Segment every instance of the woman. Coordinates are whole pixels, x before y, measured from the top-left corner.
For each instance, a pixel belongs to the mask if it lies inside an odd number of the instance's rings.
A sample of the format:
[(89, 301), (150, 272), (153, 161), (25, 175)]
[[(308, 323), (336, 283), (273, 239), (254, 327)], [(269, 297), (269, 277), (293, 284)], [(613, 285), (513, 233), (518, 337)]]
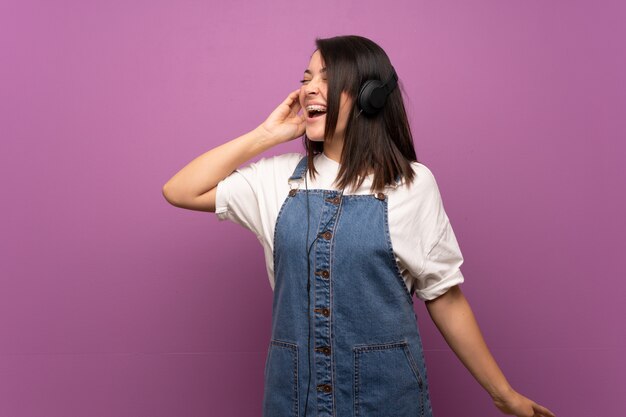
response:
[[(464, 281), (459, 268), (463, 260), (431, 171), (417, 160), (409, 125), (394, 70), (385, 52), (371, 40), (357, 36), (342, 36), (318, 40), (300, 88), (291, 92), (258, 128), (209, 151), (192, 161), (164, 185), (163, 194), (173, 206), (215, 212), (220, 220), (229, 219), (256, 233), (265, 250), (268, 276), (274, 293), (271, 338), (265, 365), (264, 417), (307, 416), (432, 416), (426, 369), (413, 303), (413, 294), (425, 301), (430, 316), (456, 355), (492, 398), (496, 407), (504, 413), (519, 416), (555, 416), (552, 412), (515, 391), (506, 380), (486, 346), (472, 312), (458, 285)], [(290, 153), (262, 159), (243, 168), (235, 169), (250, 159), (276, 145), (303, 136), (306, 154)]]

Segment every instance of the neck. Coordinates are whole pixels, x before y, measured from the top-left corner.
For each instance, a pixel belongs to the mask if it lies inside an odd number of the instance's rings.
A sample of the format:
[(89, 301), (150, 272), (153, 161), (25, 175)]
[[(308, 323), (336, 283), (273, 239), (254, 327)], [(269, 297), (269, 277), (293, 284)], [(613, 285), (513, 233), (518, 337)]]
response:
[(333, 142), (324, 142), (324, 153), (328, 158), (333, 160), (338, 163), (341, 163), (341, 159), (343, 144), (343, 138), (339, 139), (334, 139)]

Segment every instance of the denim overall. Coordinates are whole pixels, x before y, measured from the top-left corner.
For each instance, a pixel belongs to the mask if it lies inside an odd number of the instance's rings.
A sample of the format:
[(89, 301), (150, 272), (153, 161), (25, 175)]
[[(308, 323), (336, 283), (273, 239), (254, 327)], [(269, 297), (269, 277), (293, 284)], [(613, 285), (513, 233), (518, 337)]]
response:
[[(264, 369), (263, 417), (304, 417), (310, 368), (312, 373), (308, 395), (307, 417), (431, 417), (432, 413), (422, 346), (411, 294), (407, 289), (395, 260), (388, 228), (388, 198), (386, 194), (344, 195), (340, 190), (308, 189), (310, 229), (307, 245), (307, 191), (297, 189), (308, 169), (306, 155), (300, 161), (289, 180), (291, 190), (282, 205), (277, 218), (274, 239), (274, 261), (275, 281), (272, 318), (272, 331)], [(310, 255), (310, 310), (307, 290), (307, 249), (314, 243)], [(310, 352), (306, 348), (311, 325)]]

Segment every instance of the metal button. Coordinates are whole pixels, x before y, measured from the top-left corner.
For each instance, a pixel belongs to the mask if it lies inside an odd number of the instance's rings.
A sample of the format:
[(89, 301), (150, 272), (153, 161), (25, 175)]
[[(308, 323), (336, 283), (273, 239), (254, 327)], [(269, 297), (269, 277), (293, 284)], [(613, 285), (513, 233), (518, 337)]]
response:
[(375, 197), (380, 200), (385, 200), (385, 194), (381, 192), (382, 193), (377, 193)]
[(327, 231), (323, 233), (322, 236), (324, 238), (327, 240), (330, 240), (332, 236), (332, 233), (329, 231)]
[(328, 275), (330, 275), (328, 270), (321, 270), (323, 271), (319, 271), (315, 272), (315, 274), (321, 276), (326, 279), (330, 276)]
[(289, 192), (289, 196), (293, 197), (294, 196), (296, 195), (297, 191), (297, 189), (291, 189)]
[(325, 393), (330, 393), (332, 390), (332, 386), (329, 384), (321, 384), (317, 386), (317, 390), (320, 391), (327, 392)]
[(330, 347), (326, 346), (322, 347), (316, 348), (316, 352), (317, 351), (321, 352), (327, 355), (330, 355)]

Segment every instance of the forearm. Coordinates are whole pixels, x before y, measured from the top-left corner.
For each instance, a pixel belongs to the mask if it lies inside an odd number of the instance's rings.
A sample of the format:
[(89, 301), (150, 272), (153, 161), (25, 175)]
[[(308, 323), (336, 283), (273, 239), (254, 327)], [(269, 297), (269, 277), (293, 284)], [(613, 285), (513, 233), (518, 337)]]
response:
[(426, 302), (426, 306), (433, 321), (450, 347), (468, 370), (494, 400), (502, 399), (511, 393), (512, 389), (490, 352), (485, 342), (470, 306), (459, 287), (455, 285), (444, 294), (434, 300)]
[(171, 201), (196, 197), (212, 189), (222, 180), (247, 161), (270, 148), (275, 144), (262, 129), (257, 128), (249, 132), (214, 148), (195, 158), (172, 177), (163, 187), (163, 194)]

